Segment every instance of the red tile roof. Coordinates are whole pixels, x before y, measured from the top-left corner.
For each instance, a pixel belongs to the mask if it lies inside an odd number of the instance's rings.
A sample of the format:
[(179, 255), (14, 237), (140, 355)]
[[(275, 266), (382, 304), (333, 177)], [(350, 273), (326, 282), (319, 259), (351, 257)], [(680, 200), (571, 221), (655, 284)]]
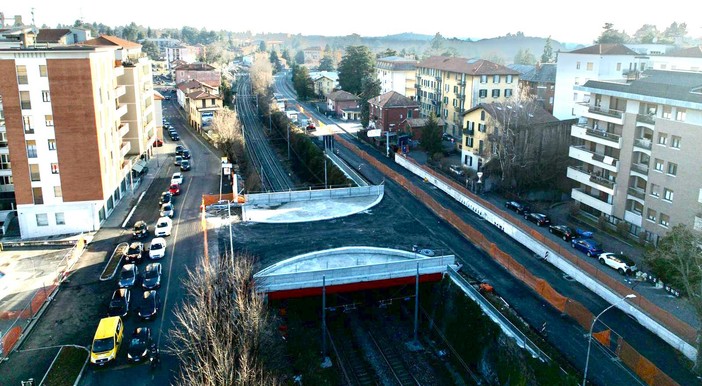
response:
[(418, 103), (395, 91), (390, 91), (367, 101), (372, 105), (378, 106), (382, 108), (403, 107), (419, 107)]
[(113, 36), (107, 35), (102, 35), (98, 37), (81, 43), (82, 45), (97, 46), (119, 46), (125, 48), (137, 48), (142, 46), (139, 44)]
[(195, 63), (184, 64), (179, 66), (175, 68), (175, 70), (202, 71), (212, 71), (216, 68), (208, 64), (199, 62), (195, 62)]
[(188, 99), (193, 99), (198, 100), (205, 99), (219, 99), (223, 98), (219, 95), (213, 95), (201, 90), (197, 90), (187, 94)]
[(449, 72), (462, 73), (470, 75), (519, 75), (519, 72), (502, 65), (498, 64), (482, 59), (469, 59), (457, 57), (433, 56), (418, 62), (417, 67), (431, 68)]
[(351, 100), (352, 101), (358, 100), (360, 99), (356, 96), (346, 91), (342, 90), (338, 90), (330, 93), (327, 98), (334, 101), (347, 101)]

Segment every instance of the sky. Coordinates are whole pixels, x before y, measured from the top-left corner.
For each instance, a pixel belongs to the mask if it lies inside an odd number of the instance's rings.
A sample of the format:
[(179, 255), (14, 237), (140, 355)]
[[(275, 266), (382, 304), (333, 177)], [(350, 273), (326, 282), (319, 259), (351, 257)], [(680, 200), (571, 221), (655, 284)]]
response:
[[(478, 39), (502, 36), (520, 31), (527, 36), (548, 37), (560, 42), (589, 44), (599, 36), (605, 23), (614, 23), (614, 28), (632, 34), (644, 24), (654, 24), (662, 31), (673, 22), (687, 23), (689, 36), (702, 37), (702, 20), (699, 16), (700, 6), (689, 0), (670, 0), (663, 2), (644, 0), (634, 2), (595, 0), (584, 2), (531, 0), (504, 0), (494, 3), (471, 2), (464, 0), (439, 0), (439, 3), (361, 0), (351, 2), (268, 0), (261, 3), (257, 1), (215, 0), (204, 2), (174, 2), (123, 0), (112, 2), (89, 0), (30, 0), (6, 3), (0, 10), (10, 22), (15, 15), (21, 15), (25, 24), (31, 23), (33, 7), (35, 24), (54, 27), (58, 24), (72, 24), (78, 18), (90, 23), (96, 22), (115, 27), (131, 23), (154, 28), (178, 28), (188, 26), (200, 29), (261, 33), (281, 32), (293, 34), (337, 36), (356, 33), (362, 36), (380, 36), (408, 32), (432, 35), (438, 33), (447, 38), (453, 37)], [(419, 8), (422, 3), (427, 4), (425, 9)], [(187, 7), (183, 4), (194, 5), (198, 8)]]

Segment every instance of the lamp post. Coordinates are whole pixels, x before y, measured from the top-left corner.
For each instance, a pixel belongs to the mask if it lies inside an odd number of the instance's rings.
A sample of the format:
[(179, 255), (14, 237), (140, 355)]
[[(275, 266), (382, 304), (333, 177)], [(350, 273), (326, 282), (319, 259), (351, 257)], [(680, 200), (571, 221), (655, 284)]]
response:
[(627, 299), (637, 297), (633, 294), (628, 294), (620, 299), (616, 302), (606, 308), (595, 317), (591, 325), (588, 335), (589, 339), (588, 344), (588, 348), (586, 357), (586, 361), (583, 378), (582, 386), (585, 386), (589, 363), (589, 358), (591, 349), (592, 339), (592, 332), (595, 324), (600, 316), (601, 316), (606, 312), (620, 303)]

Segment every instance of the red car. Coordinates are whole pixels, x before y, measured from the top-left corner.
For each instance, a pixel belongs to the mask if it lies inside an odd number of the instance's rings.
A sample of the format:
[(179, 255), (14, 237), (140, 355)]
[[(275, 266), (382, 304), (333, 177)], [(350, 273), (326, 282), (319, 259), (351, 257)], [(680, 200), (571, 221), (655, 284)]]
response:
[(155, 147), (159, 147), (163, 146), (163, 142), (162, 140), (157, 138), (154, 142), (153, 146)]
[(169, 192), (173, 195), (179, 195), (180, 193), (180, 189), (178, 184), (171, 184), (169, 188)]

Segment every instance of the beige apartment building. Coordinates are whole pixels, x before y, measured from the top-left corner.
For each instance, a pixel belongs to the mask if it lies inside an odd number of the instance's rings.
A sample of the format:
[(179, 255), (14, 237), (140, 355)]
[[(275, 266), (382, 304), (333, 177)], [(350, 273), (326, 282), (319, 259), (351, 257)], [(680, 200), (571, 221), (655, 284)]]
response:
[(432, 113), (446, 122), (445, 132), (457, 138), (462, 138), (463, 132), (463, 113), (481, 103), (502, 102), (518, 91), (519, 72), (498, 64), (482, 59), (470, 59), (455, 57), (434, 56), (423, 60), (417, 64), (416, 76), (417, 100), (420, 104), (420, 112), (425, 118)]
[(380, 81), (381, 89), (380, 95), (394, 91), (412, 100), (416, 99), (416, 85), (415, 87), (417, 62), (416, 60), (397, 56), (392, 56), (377, 59), (376, 64), (376, 78)]
[(0, 171), (0, 189), (14, 192), (21, 235), (23, 239), (96, 230), (112, 212), (116, 204), (133, 185), (133, 168), (150, 155), (152, 143), (156, 138), (154, 105), (150, 65), (136, 44), (112, 37), (101, 37), (79, 45), (44, 48), (27, 48), (17, 47), (0, 49), (0, 95), (4, 119), (0, 121), (0, 131), (7, 145), (0, 148), (0, 156), (10, 164)]
[(702, 153), (699, 149), (702, 139), (702, 72), (646, 70), (640, 78), (632, 81), (589, 81), (575, 89), (590, 93), (590, 100), (579, 104), (580, 121), (571, 128), (573, 143), (569, 150), (570, 157), (577, 161), (576, 165), (568, 168), (567, 175), (580, 185), (571, 192), (572, 198), (580, 203), (580, 209), (596, 217), (603, 216), (612, 223), (626, 222), (631, 233), (655, 242), (677, 224), (683, 224), (702, 232)]

